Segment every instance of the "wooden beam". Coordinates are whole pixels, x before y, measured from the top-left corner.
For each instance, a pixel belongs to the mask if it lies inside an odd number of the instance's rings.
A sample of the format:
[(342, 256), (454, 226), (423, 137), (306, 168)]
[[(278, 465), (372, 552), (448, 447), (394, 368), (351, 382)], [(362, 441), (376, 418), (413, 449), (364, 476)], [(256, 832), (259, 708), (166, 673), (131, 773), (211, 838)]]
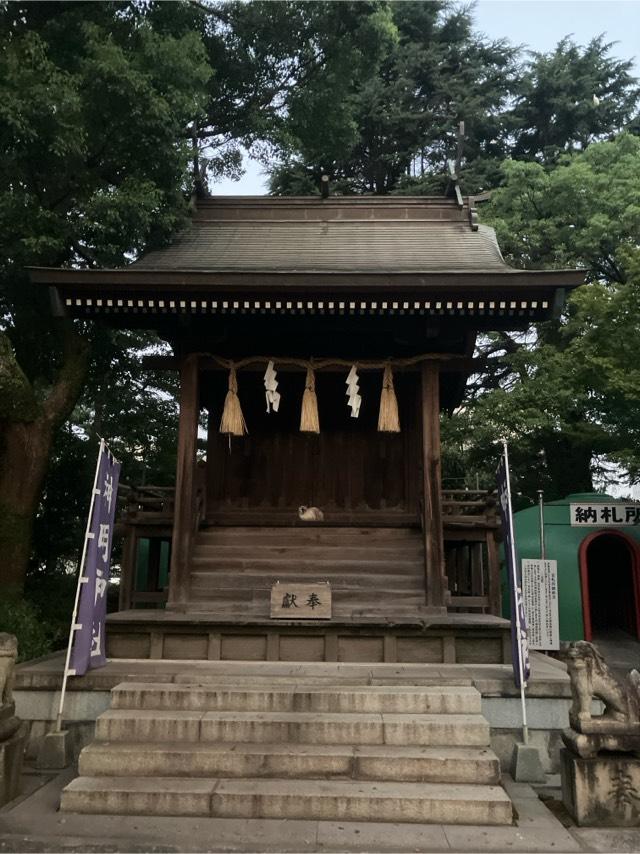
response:
[(423, 505), (424, 515), (423, 526), (425, 542), (426, 602), (430, 606), (445, 607), (448, 594), (445, 571), (441, 487), (440, 401), (439, 388), (439, 365), (433, 362), (424, 362), (421, 371), (422, 456), (423, 480)]
[(113, 293), (139, 293), (176, 295), (198, 293), (210, 293), (221, 299), (237, 299), (239, 294), (251, 294), (258, 298), (271, 297), (275, 299), (278, 292), (314, 293), (322, 295), (322, 299), (332, 299), (334, 292), (358, 293), (375, 292), (387, 295), (392, 292), (397, 300), (422, 298), (450, 299), (453, 293), (486, 300), (497, 299), (527, 299), (533, 295), (524, 293), (525, 287), (544, 294), (541, 299), (552, 299), (556, 287), (574, 288), (584, 283), (585, 270), (517, 270), (505, 266), (504, 271), (455, 271), (439, 270), (415, 272), (321, 272), (233, 271), (223, 272), (196, 270), (143, 270), (131, 265), (118, 269), (27, 268), (32, 283), (62, 287), (64, 297), (70, 285), (76, 297), (101, 296), (106, 286), (114, 286)]
[[(426, 360), (437, 362), (440, 366), (441, 372), (469, 373), (486, 369), (486, 361), (468, 357), (463, 354), (433, 353), (428, 356)], [(276, 363), (279, 372), (301, 373), (307, 370), (301, 366), (287, 363), (287, 356), (281, 356), (282, 362), (278, 362), (278, 355), (261, 357), (253, 364), (240, 368), (241, 371), (263, 373), (267, 359), (273, 358)], [(173, 356), (147, 356), (142, 358), (142, 367), (151, 370), (176, 371), (180, 370), (180, 360)], [(217, 362), (208, 355), (200, 355), (200, 371), (205, 372), (221, 372), (225, 373), (229, 370)], [(394, 366), (394, 371), (414, 373), (420, 371), (420, 364), (406, 366)], [(335, 365), (319, 369), (323, 372), (334, 373), (344, 372), (349, 369), (344, 366)], [(380, 371), (380, 368), (368, 368), (366, 362), (357, 364), (361, 372), (369, 370)]]
[(489, 597), (483, 595), (475, 596), (466, 596), (451, 596), (451, 607), (462, 608), (489, 608)]
[(182, 358), (180, 370), (180, 400), (175, 503), (169, 583), (169, 606), (183, 603), (187, 600), (192, 543), (196, 521), (196, 451), (199, 405), (199, 358), (197, 354), (190, 354)]

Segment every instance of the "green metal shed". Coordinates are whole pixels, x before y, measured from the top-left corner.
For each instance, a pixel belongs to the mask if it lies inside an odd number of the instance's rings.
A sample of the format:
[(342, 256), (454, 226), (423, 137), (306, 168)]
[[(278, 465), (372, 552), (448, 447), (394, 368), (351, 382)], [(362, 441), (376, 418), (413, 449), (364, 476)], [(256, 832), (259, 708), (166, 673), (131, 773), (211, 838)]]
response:
[[(632, 502), (626, 503), (602, 493), (577, 493), (544, 505), (546, 557), (557, 561), (560, 639), (567, 641), (582, 639), (590, 640), (601, 631), (620, 630), (634, 637), (640, 637), (640, 504)], [(519, 558), (540, 558), (540, 526), (538, 505), (514, 514), (516, 540)]]

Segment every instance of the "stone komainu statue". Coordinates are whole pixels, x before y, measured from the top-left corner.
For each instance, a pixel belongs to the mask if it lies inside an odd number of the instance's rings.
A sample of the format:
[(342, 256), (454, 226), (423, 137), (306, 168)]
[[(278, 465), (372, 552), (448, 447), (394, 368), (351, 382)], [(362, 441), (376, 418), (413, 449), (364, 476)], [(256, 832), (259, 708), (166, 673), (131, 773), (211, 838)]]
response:
[[(578, 641), (570, 644), (565, 653), (565, 659), (571, 681), (572, 705), (569, 714), (571, 726), (578, 731), (598, 729), (605, 730), (612, 725), (617, 729), (621, 724), (634, 725), (640, 721), (640, 675), (637, 670), (632, 670), (627, 676), (624, 682), (620, 682), (610, 670), (603, 657), (591, 643), (584, 641)], [(592, 717), (591, 707), (593, 699), (601, 700), (606, 708), (601, 716)]]
[(12, 700), (13, 681), (15, 664), (17, 655), (17, 640), (15, 636), (7, 633), (0, 633), (0, 706), (10, 704)]

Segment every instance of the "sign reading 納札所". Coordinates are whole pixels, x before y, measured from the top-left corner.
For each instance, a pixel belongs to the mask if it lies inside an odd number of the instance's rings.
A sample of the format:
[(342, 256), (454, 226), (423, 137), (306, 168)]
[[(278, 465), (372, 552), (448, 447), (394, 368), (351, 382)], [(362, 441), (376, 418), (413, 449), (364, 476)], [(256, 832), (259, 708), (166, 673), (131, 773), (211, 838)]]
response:
[(271, 618), (282, 619), (330, 619), (332, 606), (331, 599), (331, 588), (329, 582), (307, 583), (297, 583), (277, 582), (272, 586), (271, 595)]
[(560, 649), (559, 640), (558, 594), (557, 581), (557, 564), (556, 560), (522, 559), (522, 578), (524, 607), (527, 621), (529, 649), (556, 650)]
[(640, 504), (628, 504), (618, 503), (612, 504), (586, 503), (570, 503), (570, 526), (629, 526), (640, 525)]

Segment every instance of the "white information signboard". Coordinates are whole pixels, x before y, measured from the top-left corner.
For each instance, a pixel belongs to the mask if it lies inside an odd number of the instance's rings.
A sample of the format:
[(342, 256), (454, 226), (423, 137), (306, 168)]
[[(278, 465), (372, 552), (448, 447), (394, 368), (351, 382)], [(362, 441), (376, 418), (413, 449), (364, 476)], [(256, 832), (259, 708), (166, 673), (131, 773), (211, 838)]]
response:
[(529, 632), (529, 645), (530, 649), (559, 650), (559, 626), (557, 580), (557, 564), (556, 560), (522, 559), (522, 579), (524, 606)]

